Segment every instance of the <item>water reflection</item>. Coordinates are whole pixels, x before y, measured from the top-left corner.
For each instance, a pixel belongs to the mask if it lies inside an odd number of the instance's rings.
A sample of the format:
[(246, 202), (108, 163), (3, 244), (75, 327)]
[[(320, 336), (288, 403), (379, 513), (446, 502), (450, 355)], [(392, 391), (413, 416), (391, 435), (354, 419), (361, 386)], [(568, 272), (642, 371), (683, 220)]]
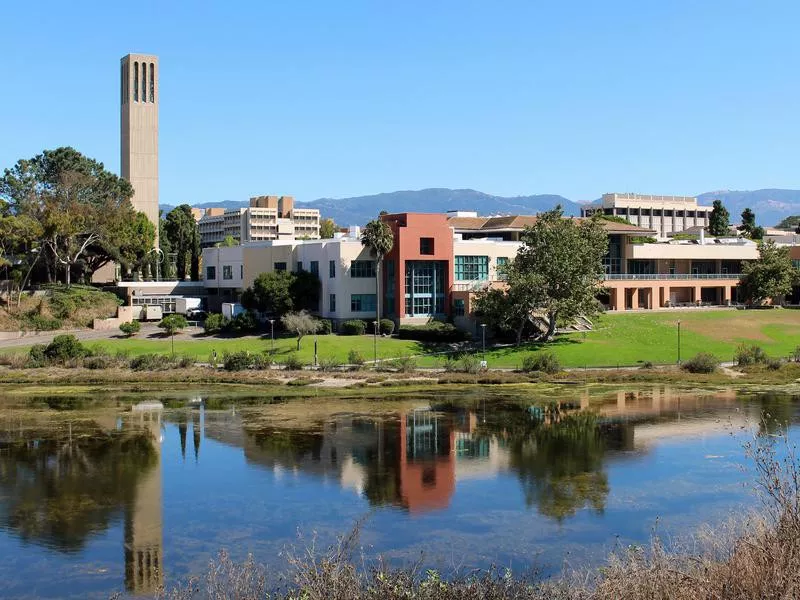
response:
[[(765, 394), (743, 400), (732, 390), (701, 396), (659, 388), (634, 392), (622, 391), (591, 399), (585, 390), (569, 400), (543, 404), (527, 398), (505, 397), (474, 401), (461, 398), (405, 401), (379, 413), (341, 403), (339, 412), (298, 403), (299, 422), (269, 406), (260, 407), (208, 402), (219, 410), (207, 410), (202, 401), (165, 411), (159, 402), (138, 403), (128, 410), (102, 410), (80, 399), (36, 399), (30, 404), (62, 411), (45, 419), (30, 412), (0, 411), (0, 527), (14, 537), (68, 556), (80, 555), (93, 540), (119, 524), (123, 529), (124, 587), (133, 594), (150, 594), (164, 583), (164, 485), (185, 500), (188, 478), (202, 479), (199, 489), (211, 499), (205, 510), (222, 510), (240, 491), (233, 488), (224, 502), (214, 482), (223, 477), (233, 450), (249, 468), (238, 472), (243, 493), (252, 483), (277, 487), (292, 480), (310, 482), (309, 511), (335, 499), (328, 485), (353, 492), (371, 507), (394, 507), (392, 527), (403, 528), (405, 515), (446, 515), (456, 496), (465, 497), (458, 484), (496, 480), (509, 481), (512, 487), (497, 486), (503, 495), (518, 489), (520, 514), (541, 514), (541, 521), (560, 525), (585, 515), (604, 515), (613, 491), (610, 473), (620, 465), (634, 464), (664, 441), (716, 435), (725, 431), (759, 427), (771, 433), (796, 420), (797, 403), (784, 394)], [(177, 482), (163, 476), (164, 465), (190, 467)], [(196, 520), (213, 520), (202, 508)], [(170, 556), (173, 565), (183, 557), (173, 550)], [(216, 549), (220, 545), (216, 538), (208, 541)]]

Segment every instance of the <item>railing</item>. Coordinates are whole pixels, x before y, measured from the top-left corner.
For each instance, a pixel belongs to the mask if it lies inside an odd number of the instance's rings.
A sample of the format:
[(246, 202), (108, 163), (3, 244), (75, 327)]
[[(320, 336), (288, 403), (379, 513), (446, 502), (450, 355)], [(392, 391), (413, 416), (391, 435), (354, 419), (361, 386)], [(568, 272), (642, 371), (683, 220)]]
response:
[(474, 281), (458, 282), (454, 283), (452, 287), (452, 291), (471, 291), (476, 292), (481, 291), (486, 289), (490, 286), (491, 282), (488, 280), (472, 280)]
[(740, 279), (740, 273), (721, 273), (699, 274), (680, 273), (666, 274), (632, 274), (606, 274), (603, 279), (610, 280), (704, 280), (727, 279)]

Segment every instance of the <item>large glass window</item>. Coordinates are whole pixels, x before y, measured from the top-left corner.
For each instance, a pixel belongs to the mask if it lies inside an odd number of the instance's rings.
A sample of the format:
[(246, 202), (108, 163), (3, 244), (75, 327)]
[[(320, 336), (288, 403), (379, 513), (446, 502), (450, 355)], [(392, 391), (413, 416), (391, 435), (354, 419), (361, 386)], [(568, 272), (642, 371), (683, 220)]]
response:
[(603, 265), (606, 274), (617, 274), (621, 273), (622, 262), (622, 244), (620, 235), (610, 235), (609, 238), (608, 252), (603, 259)]
[(223, 280), (232, 280), (233, 278), (233, 269), (231, 265), (224, 265), (223, 268)]
[(636, 259), (630, 259), (628, 262), (628, 274), (639, 275), (652, 274), (656, 273), (656, 263), (654, 260)]
[(365, 260), (355, 260), (351, 262), (350, 275), (354, 278), (374, 278), (376, 274), (375, 267), (375, 261)]
[(488, 280), (488, 256), (455, 256), (455, 281)]
[(207, 266), (206, 269), (206, 279), (209, 280), (215, 280), (216, 278), (216, 267), (214, 266)]
[(351, 312), (376, 312), (376, 294), (351, 294)]
[(407, 316), (433, 316), (443, 314), (446, 294), (445, 281), (446, 261), (407, 261), (405, 276), (405, 312)]

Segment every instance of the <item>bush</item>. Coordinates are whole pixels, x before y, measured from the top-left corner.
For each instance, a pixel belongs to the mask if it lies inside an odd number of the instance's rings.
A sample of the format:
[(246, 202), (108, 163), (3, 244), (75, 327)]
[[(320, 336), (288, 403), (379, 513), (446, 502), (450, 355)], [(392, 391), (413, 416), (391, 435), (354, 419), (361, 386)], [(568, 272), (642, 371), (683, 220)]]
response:
[(402, 356), (395, 359), (381, 362), (377, 365), (380, 370), (395, 370), (399, 372), (406, 373), (415, 371), (417, 366), (416, 359), (411, 356)]
[(250, 333), (258, 330), (259, 324), (254, 312), (248, 310), (240, 313), (233, 318), (230, 322), (230, 326), (236, 333)]
[(443, 366), (445, 372), (452, 373), (465, 373), (476, 374), (481, 371), (481, 360), (476, 356), (472, 354), (463, 354), (457, 357), (449, 357), (444, 361)]
[(460, 329), (456, 328), (453, 324), (434, 321), (425, 325), (416, 326), (410, 325), (403, 325), (398, 330), (398, 338), (403, 339), (414, 340), (424, 342), (454, 342), (463, 341), (468, 338), (468, 334)]
[(317, 333), (321, 335), (327, 335), (331, 334), (333, 330), (331, 321), (327, 319), (322, 319), (318, 321), (318, 326)]
[(286, 370), (302, 370), (305, 366), (302, 360), (294, 353), (290, 353), (286, 358), (283, 364)]
[(158, 327), (164, 330), (166, 335), (171, 336), (183, 329), (189, 326), (185, 316), (180, 314), (174, 313), (166, 316), (158, 323)]
[(360, 352), (354, 349), (351, 349), (348, 354), (348, 358), (347, 360), (348, 364), (356, 366), (360, 368), (364, 365), (365, 361), (364, 357), (362, 356)]
[(26, 367), (33, 368), (38, 368), (43, 367), (47, 364), (47, 359), (45, 355), (45, 350), (46, 346), (42, 344), (34, 344), (29, 350)]
[(800, 362), (800, 346), (797, 346), (792, 353), (791, 357), (794, 362)]
[(328, 372), (337, 370), (342, 366), (336, 359), (332, 358), (324, 358), (319, 361), (319, 369), (324, 372)]
[(780, 370), (783, 365), (783, 361), (778, 358), (768, 358), (765, 363), (766, 367), (771, 370)]
[(265, 353), (253, 355), (253, 361), (252, 368), (258, 370), (267, 370), (271, 368), (274, 361), (271, 356), (268, 352), (263, 352)]
[(712, 354), (700, 352), (692, 358), (685, 362), (682, 366), (683, 369), (691, 373), (706, 374), (714, 373), (717, 369), (719, 365), (718, 359)]
[(63, 324), (62, 320), (58, 318), (50, 318), (37, 313), (26, 315), (26, 321), (25, 326), (36, 331), (50, 331), (60, 329)]
[(340, 327), (340, 333), (343, 335), (363, 335), (366, 330), (366, 323), (361, 320), (349, 320), (342, 323)]
[(766, 362), (768, 358), (764, 350), (760, 346), (742, 344), (737, 347), (735, 355), (735, 361), (738, 366), (745, 366), (762, 363)]
[(238, 351), (240, 352), (226, 353), (223, 354), (223, 366), (226, 371), (240, 371), (250, 369), (253, 365), (255, 357), (246, 351)]
[(141, 327), (139, 320), (133, 320), (133, 321), (122, 323), (118, 326), (121, 332), (128, 337), (132, 337), (133, 336), (140, 331)]
[(115, 358), (106, 354), (84, 357), (82, 365), (85, 369), (100, 370), (108, 369), (117, 366), (117, 362)]
[(561, 369), (561, 365), (557, 356), (551, 352), (540, 352), (524, 357), (523, 360), (521, 370), (526, 373), (535, 372), (540, 372), (550, 374), (558, 373)]
[(59, 363), (63, 364), (70, 360), (80, 358), (88, 354), (87, 350), (78, 340), (74, 335), (68, 334), (63, 334), (54, 337), (53, 341), (48, 344), (44, 349), (44, 355), (49, 362)]
[(394, 332), (395, 328), (395, 324), (393, 320), (389, 319), (381, 319), (379, 323), (379, 332), (383, 335), (390, 335)]
[(157, 371), (169, 369), (171, 366), (172, 360), (171, 356), (155, 354), (143, 354), (132, 359), (130, 363), (130, 368), (135, 371)]
[(223, 315), (219, 313), (212, 313), (207, 315), (207, 316), (203, 324), (204, 333), (208, 335), (220, 332), (227, 324), (227, 322)]

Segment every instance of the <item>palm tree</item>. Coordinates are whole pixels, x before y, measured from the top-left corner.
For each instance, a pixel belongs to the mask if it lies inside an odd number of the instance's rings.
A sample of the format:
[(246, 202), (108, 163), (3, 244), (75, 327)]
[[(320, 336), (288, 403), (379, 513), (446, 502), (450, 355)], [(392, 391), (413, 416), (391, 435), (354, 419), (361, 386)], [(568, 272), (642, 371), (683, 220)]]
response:
[(392, 250), (394, 243), (393, 233), (389, 225), (378, 218), (371, 221), (365, 226), (361, 236), (361, 242), (363, 246), (369, 249), (376, 258), (376, 321), (380, 321), (381, 315), (381, 293), (380, 280), (382, 259)]

